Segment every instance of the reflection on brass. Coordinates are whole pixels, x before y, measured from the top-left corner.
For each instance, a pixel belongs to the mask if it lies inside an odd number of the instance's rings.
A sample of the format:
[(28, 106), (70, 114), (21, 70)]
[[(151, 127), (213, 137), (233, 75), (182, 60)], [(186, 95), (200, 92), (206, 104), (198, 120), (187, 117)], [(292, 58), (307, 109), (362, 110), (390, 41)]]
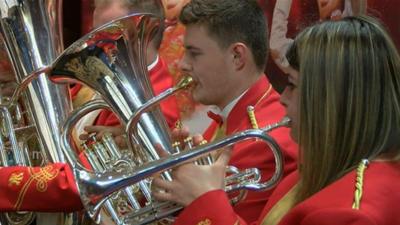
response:
[[(0, 162), (2, 166), (45, 166), (50, 163), (65, 162), (60, 143), (61, 127), (71, 110), (68, 86), (64, 85), (57, 85), (51, 82), (45, 73), (63, 49), (61, 14), (62, 0), (16, 0), (12, 1), (1, 1), (0, 6), (0, 43), (0, 67), (2, 78), (11, 74), (5, 74), (3, 70), (13, 71), (13, 76), (11, 80), (18, 83), (9, 99), (0, 105), (0, 116), (2, 133), (0, 137)], [(44, 216), (40, 213), (26, 212), (0, 213), (0, 224), (22, 225), (29, 224), (36, 218), (36, 224), (45, 224), (41, 219), (45, 217), (47, 224), (58, 225), (76, 225), (80, 224), (76, 217), (71, 219), (78, 214), (56, 213), (48, 214)], [(48, 178), (48, 173), (42, 173), (37, 176), (38, 191), (46, 191), (47, 182), (41, 182)], [(24, 203), (23, 193), (15, 204), (17, 211)], [(25, 194), (28, 188), (35, 188), (36, 182), (32, 182), (33, 186), (23, 188)], [(7, 50), (7, 56), (2, 50), (5, 45)]]

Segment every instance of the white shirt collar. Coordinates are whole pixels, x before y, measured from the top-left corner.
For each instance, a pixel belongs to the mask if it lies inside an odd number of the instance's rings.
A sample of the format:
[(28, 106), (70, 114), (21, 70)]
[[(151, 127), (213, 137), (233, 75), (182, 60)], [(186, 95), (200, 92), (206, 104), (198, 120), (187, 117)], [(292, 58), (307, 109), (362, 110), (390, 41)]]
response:
[(214, 105), (213, 107), (212, 105), (211, 111), (215, 113), (220, 115), (223, 119), (225, 121), (230, 113), (234, 107), (242, 97), (247, 91), (247, 90), (243, 92), (243, 93), (233, 100), (221, 110), (220, 108)]

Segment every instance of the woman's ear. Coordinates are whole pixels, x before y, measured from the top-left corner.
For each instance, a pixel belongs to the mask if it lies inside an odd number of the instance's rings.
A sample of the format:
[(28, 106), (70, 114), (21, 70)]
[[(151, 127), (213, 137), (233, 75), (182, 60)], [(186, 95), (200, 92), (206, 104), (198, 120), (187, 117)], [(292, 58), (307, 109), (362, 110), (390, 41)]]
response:
[(235, 43), (232, 47), (231, 55), (233, 64), (236, 70), (240, 70), (243, 69), (246, 64), (247, 59), (248, 55), (248, 50), (247, 46), (242, 43)]

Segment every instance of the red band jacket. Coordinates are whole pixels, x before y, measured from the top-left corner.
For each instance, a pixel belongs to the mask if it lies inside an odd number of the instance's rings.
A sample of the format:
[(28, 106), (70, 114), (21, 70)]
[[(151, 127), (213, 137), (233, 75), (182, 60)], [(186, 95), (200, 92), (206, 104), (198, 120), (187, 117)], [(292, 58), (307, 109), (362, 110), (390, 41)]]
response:
[[(292, 208), (278, 221), (277, 225), (379, 225), (391, 225), (400, 224), (399, 210), (400, 194), (398, 190), (400, 190), (400, 162), (372, 162), (365, 170), (363, 175), (362, 196), (359, 202), (359, 208), (354, 210), (352, 206), (355, 200), (355, 195), (357, 175), (355, 169), (341, 178)], [(206, 224), (219, 225), (231, 224), (240, 225), (249, 224), (234, 211), (228, 202), (226, 194), (221, 190), (215, 190), (206, 193), (194, 201), (181, 213), (176, 221), (176, 225)], [(262, 224), (273, 208), (294, 186), (298, 181), (298, 176), (297, 171), (287, 177), (280, 183), (271, 196), (270, 199), (257, 220), (251, 224)]]
[[(280, 103), (280, 96), (273, 88), (265, 76), (261, 76), (247, 91), (237, 102), (228, 115), (223, 125), (226, 129), (225, 134), (228, 135), (241, 131), (252, 128), (252, 124), (248, 115), (248, 106), (253, 106), (256, 121), (260, 128), (280, 121), (285, 115), (285, 109)], [(263, 182), (271, 178), (275, 170), (275, 163), (273, 155), (267, 144), (261, 141), (251, 140), (235, 144), (229, 165), (232, 165), (240, 169), (251, 168), (257, 168), (261, 170)], [(255, 221), (268, 200), (272, 190), (264, 192), (259, 192), (249, 191), (245, 199), (243, 200), (234, 207), (235, 212), (248, 222)], [(276, 141), (279, 145), (284, 155), (284, 176), (295, 170), (297, 161), (297, 146), (290, 137), (288, 128), (279, 128), (269, 133)], [(211, 140), (217, 131), (218, 124), (214, 121), (204, 134), (204, 138)]]

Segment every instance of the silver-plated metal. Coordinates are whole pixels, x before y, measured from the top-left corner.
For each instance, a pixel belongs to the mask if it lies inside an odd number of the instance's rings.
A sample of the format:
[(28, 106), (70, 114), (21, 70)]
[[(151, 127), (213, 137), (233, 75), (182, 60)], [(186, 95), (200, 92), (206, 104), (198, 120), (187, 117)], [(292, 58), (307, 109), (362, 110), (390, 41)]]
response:
[[(193, 81), (191, 77), (187, 76), (182, 78), (179, 83), (175, 86), (166, 90), (157, 96), (147, 100), (145, 103), (138, 107), (128, 120), (126, 124), (126, 132), (129, 138), (128, 145), (130, 149), (134, 149), (134, 145), (138, 142), (134, 138), (140, 135), (140, 119), (150, 111), (158, 108), (161, 101), (167, 98), (172, 95), (178, 91), (183, 89), (188, 88), (192, 85)], [(154, 147), (149, 149), (149, 154), (152, 156), (151, 160), (155, 160), (160, 159)], [(170, 154), (175, 152), (170, 141), (168, 148), (164, 149)], [(163, 148), (163, 144), (159, 146)], [(166, 173), (165, 175), (167, 177), (169, 176)]]
[[(4, 1), (1, 6), (1, 33), (5, 41), (17, 78), (17, 82), (21, 82), (32, 73), (51, 64), (56, 57), (60, 54), (63, 48), (62, 41), (61, 10), (62, 0), (51, 0), (21, 1), (11, 0), (9, 1)], [(63, 154), (60, 147), (60, 125), (67, 117), (72, 108), (71, 105), (67, 86), (63, 85), (56, 85), (49, 81), (45, 74), (38, 74), (36, 79), (31, 81), (24, 94), (24, 99), (30, 107), (30, 114), (37, 129), (42, 148), (46, 153), (48, 162), (64, 162)]]
[[(39, 71), (48, 73), (52, 81), (60, 83), (73, 81), (83, 83), (99, 93), (107, 104), (103, 102), (99, 105), (93, 102), (76, 111), (66, 122), (66, 127), (76, 125), (77, 119), (94, 109), (109, 107), (119, 117), (122, 124), (126, 124), (138, 109), (154, 98), (147, 73), (147, 69), (144, 56), (146, 47), (152, 37), (158, 30), (161, 20), (149, 14), (133, 14), (108, 23), (96, 29), (73, 44), (60, 55), (51, 66)], [(129, 138), (131, 150), (136, 154), (142, 156), (140, 162), (152, 161), (159, 158), (154, 146), (159, 145), (168, 152), (172, 152), (169, 130), (158, 106), (141, 114), (138, 120), (137, 132)], [(146, 182), (142, 181), (138, 183), (144, 197), (151, 203), (151, 192)], [(73, 165), (79, 163), (75, 154), (68, 150), (66, 154), (67, 161)], [(177, 87), (171, 88), (162, 94), (163, 98), (172, 94), (185, 86), (181, 85)], [(68, 146), (69, 132), (65, 132), (65, 145)], [(131, 199), (130, 191), (125, 190), (125, 194)], [(164, 172), (165, 177), (170, 178), (169, 174)]]
[[(202, 155), (210, 153), (221, 148), (227, 147), (250, 138), (256, 138), (266, 142), (270, 147), (275, 157), (275, 172), (271, 179), (263, 183), (240, 183), (240, 185), (234, 185), (227, 187), (227, 191), (234, 191), (243, 189), (252, 190), (267, 190), (275, 186), (281, 178), (283, 174), (283, 161), (282, 154), (278, 145), (266, 132), (288, 124), (288, 120), (284, 119), (283, 122), (274, 124), (263, 129), (253, 129), (239, 132), (215, 143), (205, 144), (188, 151), (180, 152), (158, 160), (152, 161), (138, 167), (131, 171), (127, 171), (120, 173), (114, 171), (96, 172), (89, 172), (78, 163), (74, 163), (74, 173), (79, 191), (84, 205), (90, 216), (94, 219), (98, 218), (99, 212), (103, 203), (107, 201), (108, 197), (114, 193), (129, 186), (139, 182), (151, 176), (156, 173), (170, 169), (182, 163), (184, 163)], [(158, 203), (156, 202), (130, 215), (125, 218), (125, 223), (129, 223), (133, 221), (137, 224), (142, 224), (168, 216), (173, 212), (179, 211), (181, 207), (172, 205), (169, 203)], [(66, 133), (71, 130), (72, 124), (66, 124)], [(65, 139), (65, 148), (70, 148), (67, 139)], [(142, 220), (137, 220), (141, 215), (146, 215)]]
[[(5, 43), (9, 57), (13, 67), (17, 82), (19, 86), (10, 101), (1, 103), (2, 111), (9, 110), (16, 105), (18, 99), (22, 99), (27, 113), (23, 113), (27, 121), (24, 127), (14, 127), (10, 132), (18, 133), (18, 142), (24, 146), (19, 149), (14, 146), (12, 151), (22, 152), (14, 154), (14, 160), (20, 165), (33, 165), (28, 158), (21, 157), (28, 152), (29, 146), (25, 143), (30, 139), (36, 139), (42, 156), (42, 164), (58, 162), (64, 162), (64, 158), (60, 143), (61, 125), (72, 109), (67, 86), (53, 84), (44, 73), (37, 73), (31, 77), (32, 73), (50, 65), (63, 49), (61, 15), (62, 17), (62, 0), (7, 0), (0, 2), (0, 35)], [(76, 224), (75, 216), (67, 214), (45, 214), (37, 214), (37, 224), (60, 224), (55, 221), (65, 221), (61, 224)], [(20, 222), (8, 220), (9, 224), (25, 224)], [(35, 128), (34, 136), (30, 131)], [(28, 132), (30, 137), (24, 136)]]
[[(153, 98), (154, 94), (148, 78), (145, 60), (145, 49), (153, 35), (157, 30), (160, 24), (160, 19), (156, 17), (144, 14), (124, 17), (117, 21), (113, 21), (98, 28), (86, 35), (66, 49), (60, 57), (53, 63), (50, 79), (57, 83), (68, 82), (72, 81), (86, 84), (94, 90), (98, 92), (121, 120), (122, 124), (126, 124), (135, 111), (149, 100)], [(154, 145), (159, 144), (169, 152), (171, 147), (171, 142), (166, 122), (158, 107), (150, 112), (142, 114), (139, 123), (139, 136), (138, 141), (141, 146), (146, 146), (144, 149), (150, 152), (155, 152)]]
[[(90, 217), (99, 222), (99, 213), (104, 204), (109, 205), (109, 198), (132, 185), (137, 184), (143, 189), (149, 188), (144, 181), (156, 172), (164, 171), (198, 156), (249, 138), (259, 138), (269, 144), (275, 156), (277, 170), (271, 180), (264, 184), (243, 184), (242, 188), (251, 189), (268, 188), (274, 185), (280, 178), (282, 174), (282, 157), (276, 142), (261, 130), (249, 130), (231, 136), (214, 144), (204, 145), (190, 151), (174, 154), (167, 127), (159, 110), (153, 108), (159, 101), (180, 88), (178, 86), (154, 98), (148, 80), (144, 60), (144, 50), (153, 32), (157, 29), (160, 21), (156, 18), (147, 14), (137, 14), (122, 18), (98, 28), (69, 47), (55, 62), (51, 67), (45, 69), (53, 82), (60, 82), (77, 81), (88, 85), (102, 96), (105, 102), (99, 101), (92, 102), (79, 109), (66, 120), (62, 135), (62, 144), (67, 160), (72, 166), (82, 201)], [(133, 166), (122, 173), (110, 169), (105, 166), (94, 172), (87, 171), (79, 162), (74, 150), (69, 142), (73, 127), (81, 117), (91, 111), (107, 107), (111, 108), (121, 120), (122, 124), (126, 126), (131, 147), (134, 152), (144, 152), (147, 157), (140, 160), (144, 165)], [(181, 209), (169, 203), (151, 202), (151, 192), (144, 191), (145, 196), (149, 202), (147, 206), (136, 211), (132, 215), (125, 218), (123, 223), (135, 221), (140, 224), (164, 217)], [(160, 159), (154, 148), (158, 145), (172, 155), (167, 158)], [(241, 188), (234, 182), (230, 189), (236, 190)], [(100, 161), (93, 164), (100, 164), (108, 158), (101, 156)]]

